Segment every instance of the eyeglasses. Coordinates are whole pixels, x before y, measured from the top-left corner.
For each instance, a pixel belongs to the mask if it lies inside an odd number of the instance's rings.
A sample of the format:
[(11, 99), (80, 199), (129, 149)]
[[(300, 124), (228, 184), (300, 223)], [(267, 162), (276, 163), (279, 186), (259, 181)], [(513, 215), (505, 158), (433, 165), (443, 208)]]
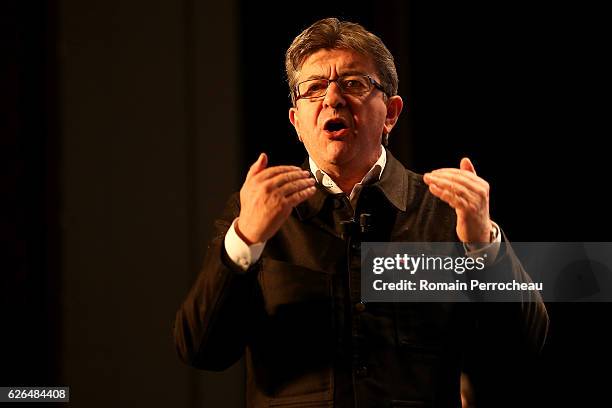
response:
[(348, 95), (362, 95), (371, 91), (374, 87), (387, 94), (382, 85), (368, 75), (357, 75), (351, 75), (341, 76), (333, 80), (329, 79), (313, 79), (304, 81), (297, 84), (295, 88), (295, 101), (302, 99), (314, 99), (324, 97), (327, 93), (330, 83), (335, 82), (338, 86), (343, 94)]

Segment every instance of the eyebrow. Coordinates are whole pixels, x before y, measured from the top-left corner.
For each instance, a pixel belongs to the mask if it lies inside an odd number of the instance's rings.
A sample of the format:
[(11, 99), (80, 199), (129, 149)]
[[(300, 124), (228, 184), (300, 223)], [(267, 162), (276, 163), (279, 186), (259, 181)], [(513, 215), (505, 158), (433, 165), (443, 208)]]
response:
[[(368, 75), (361, 71), (353, 70), (348, 70), (350, 71), (345, 71), (340, 73), (339, 77), (351, 75)], [(300, 82), (317, 79), (328, 79), (328, 77), (321, 75), (313, 74), (300, 81)]]
[(327, 79), (327, 77), (326, 76), (313, 74), (304, 79), (299, 82), (301, 82), (309, 80), (318, 79)]

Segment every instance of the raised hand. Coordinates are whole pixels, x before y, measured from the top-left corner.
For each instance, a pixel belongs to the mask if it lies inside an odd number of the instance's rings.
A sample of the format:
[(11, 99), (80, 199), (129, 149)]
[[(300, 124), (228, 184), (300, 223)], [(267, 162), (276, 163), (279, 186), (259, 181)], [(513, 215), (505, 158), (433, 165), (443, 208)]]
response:
[(293, 208), (313, 195), (316, 190), (314, 178), (310, 177), (310, 172), (294, 166), (277, 166), (267, 168), (268, 160), (266, 154), (262, 153), (257, 160), (250, 168), (240, 192), (240, 198), (241, 208), (238, 220), (235, 225), (236, 233), (249, 245), (254, 243), (266, 241), (274, 235), (289, 216)]
[(460, 240), (465, 243), (490, 243), (490, 234), (492, 226), (489, 213), (489, 196), (490, 186), (485, 180), (477, 176), (475, 169), (469, 158), (462, 158), (459, 168), (443, 168), (424, 174), (424, 180), (428, 185), (432, 194), (446, 202), (456, 211), (457, 221), (456, 232)]

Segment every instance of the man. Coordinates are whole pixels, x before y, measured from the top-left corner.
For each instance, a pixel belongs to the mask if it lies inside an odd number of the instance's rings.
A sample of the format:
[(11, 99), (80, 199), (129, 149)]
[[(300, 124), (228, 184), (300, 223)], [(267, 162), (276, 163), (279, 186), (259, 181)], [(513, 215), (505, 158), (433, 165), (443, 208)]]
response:
[(249, 170), (239, 195), (231, 196), (223, 216), (216, 222), (217, 234), (208, 249), (202, 272), (176, 316), (175, 339), (179, 355), (186, 363), (201, 369), (222, 370), (233, 364), (246, 352), (248, 406), (327, 406), (342, 407), (415, 406), (460, 407), (459, 379), (472, 339), (485, 329), (489, 340), (513, 353), (542, 347), (547, 325), (547, 314), (540, 300), (509, 305), (508, 312), (496, 311), (495, 316), (456, 304), (360, 303), (360, 241), (464, 242), (466, 251), (489, 251), (494, 259), (491, 268), (506, 268), (520, 278), (528, 279), (510, 250), (500, 252), (501, 231), (489, 218), (489, 186), (477, 175), (469, 158), (461, 159), (460, 169), (439, 169), (422, 177), (405, 169), (384, 147), (404, 105), (397, 93), (398, 80), (393, 58), (380, 39), (359, 25), (330, 18), (316, 22), (295, 38), (286, 55), (286, 68), (293, 101), (288, 117), (310, 156), (302, 168), (290, 166), (267, 167), (267, 156), (262, 153)]

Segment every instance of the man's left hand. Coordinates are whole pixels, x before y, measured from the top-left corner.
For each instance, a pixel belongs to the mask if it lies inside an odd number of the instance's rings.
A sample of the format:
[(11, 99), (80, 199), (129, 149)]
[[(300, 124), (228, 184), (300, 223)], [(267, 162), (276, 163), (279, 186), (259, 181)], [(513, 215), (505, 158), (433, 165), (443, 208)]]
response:
[(489, 184), (483, 179), (477, 176), (474, 166), (468, 158), (463, 158), (460, 163), (460, 168), (446, 168), (435, 170), (424, 175), (424, 179), (432, 194), (449, 204), (456, 211), (457, 219), (456, 233), (461, 241), (465, 243), (489, 243), (492, 224), (489, 215)]

